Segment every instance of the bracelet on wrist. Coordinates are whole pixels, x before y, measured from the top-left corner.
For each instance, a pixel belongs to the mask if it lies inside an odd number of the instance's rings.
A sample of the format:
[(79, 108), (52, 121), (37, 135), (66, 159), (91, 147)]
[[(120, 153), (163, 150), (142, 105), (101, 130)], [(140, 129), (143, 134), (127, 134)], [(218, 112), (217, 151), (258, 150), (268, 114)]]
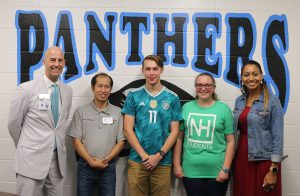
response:
[(221, 168), (224, 173), (229, 174), (230, 173), (230, 169), (226, 168), (222, 168), (224, 167)]
[(160, 150), (159, 153), (160, 154), (162, 158), (164, 158), (166, 154), (164, 151)]

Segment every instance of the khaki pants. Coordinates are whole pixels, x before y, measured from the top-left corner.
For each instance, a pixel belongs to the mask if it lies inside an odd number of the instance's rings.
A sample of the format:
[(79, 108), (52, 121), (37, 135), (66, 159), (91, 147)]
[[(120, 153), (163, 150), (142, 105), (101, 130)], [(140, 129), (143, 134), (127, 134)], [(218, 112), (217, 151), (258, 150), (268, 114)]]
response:
[(143, 164), (128, 160), (128, 190), (129, 196), (149, 196), (147, 195), (156, 196), (169, 196), (170, 194), (171, 182), (171, 166), (158, 166), (153, 170), (147, 170), (144, 166)]

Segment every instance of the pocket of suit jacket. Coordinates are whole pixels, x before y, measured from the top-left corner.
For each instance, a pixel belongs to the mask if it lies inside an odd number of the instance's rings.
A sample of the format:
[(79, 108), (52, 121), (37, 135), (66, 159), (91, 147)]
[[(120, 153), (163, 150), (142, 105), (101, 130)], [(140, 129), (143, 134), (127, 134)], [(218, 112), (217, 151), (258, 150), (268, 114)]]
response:
[(22, 149), (24, 148), (33, 150), (37, 150), (40, 149), (40, 144), (35, 142), (25, 141), (21, 141), (23, 142), (19, 145), (23, 148)]

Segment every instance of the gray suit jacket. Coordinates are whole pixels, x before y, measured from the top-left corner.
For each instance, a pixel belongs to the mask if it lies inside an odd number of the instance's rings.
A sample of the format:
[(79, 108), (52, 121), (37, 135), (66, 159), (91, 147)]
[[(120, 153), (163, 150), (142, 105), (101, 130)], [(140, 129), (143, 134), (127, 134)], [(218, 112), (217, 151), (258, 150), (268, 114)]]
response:
[(63, 177), (66, 175), (66, 152), (65, 139), (67, 119), (71, 108), (72, 100), (72, 89), (68, 86), (59, 81), (58, 84), (60, 90), (61, 102), (61, 109), (59, 118), (56, 129), (55, 126), (51, 110), (39, 110), (39, 94), (48, 94), (48, 89), (42, 76), (40, 78), (20, 84), (16, 94), (13, 98), (11, 104), (8, 119), (8, 129), (16, 147), (15, 162), (16, 173), (28, 177), (35, 179), (45, 179), (49, 170), (54, 148), (55, 138), (57, 143), (57, 149), (60, 171)]

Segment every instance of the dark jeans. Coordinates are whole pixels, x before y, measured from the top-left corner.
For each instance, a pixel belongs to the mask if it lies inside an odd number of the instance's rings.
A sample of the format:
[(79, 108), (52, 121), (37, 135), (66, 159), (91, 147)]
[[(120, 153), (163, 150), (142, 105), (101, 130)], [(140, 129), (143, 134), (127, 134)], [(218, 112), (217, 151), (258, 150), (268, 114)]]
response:
[(115, 162), (111, 161), (107, 167), (103, 170), (99, 170), (91, 168), (84, 160), (80, 158), (78, 162), (77, 177), (77, 195), (80, 196), (93, 196), (95, 187), (97, 187), (98, 195), (101, 196), (115, 196), (116, 175)]
[(216, 179), (214, 178), (191, 178), (183, 177), (183, 182), (187, 195), (188, 196), (225, 196), (226, 194), (228, 184), (228, 180), (225, 181), (221, 183), (216, 181)]

